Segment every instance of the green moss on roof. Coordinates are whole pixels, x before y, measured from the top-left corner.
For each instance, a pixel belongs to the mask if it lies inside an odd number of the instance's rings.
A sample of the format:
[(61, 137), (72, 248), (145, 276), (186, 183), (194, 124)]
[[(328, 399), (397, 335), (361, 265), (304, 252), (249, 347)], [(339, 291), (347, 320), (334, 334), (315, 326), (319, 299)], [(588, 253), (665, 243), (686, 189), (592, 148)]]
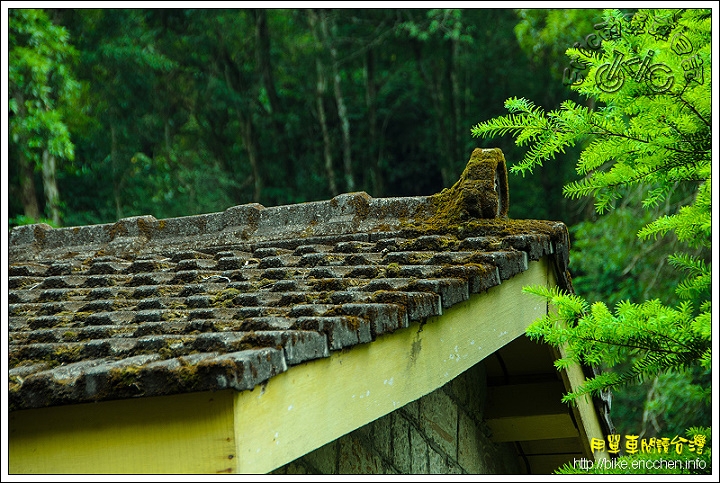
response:
[[(328, 201), (276, 209), (253, 205), (230, 208), (223, 213), (168, 220), (136, 216), (108, 226), (58, 230), (40, 226), (18, 230), (9, 251), (14, 272), (10, 274), (11, 409), (17, 409), (146, 395), (158, 395), (218, 388), (217, 376), (225, 374), (242, 388), (252, 388), (263, 377), (284, 370), (288, 352), (304, 351), (302, 340), (288, 331), (314, 331), (314, 340), (326, 341), (325, 351), (313, 348), (312, 357), (368, 342), (378, 334), (390, 332), (413, 320), (422, 324), (440, 301), (446, 307), (499, 283), (498, 274), (510, 276), (524, 269), (522, 261), (552, 254), (561, 270), (567, 265), (567, 229), (559, 222), (507, 219), (506, 167), (500, 150), (475, 150), (458, 183), (431, 197), (373, 199), (363, 192), (340, 195)], [(253, 358), (235, 360), (227, 354), (245, 350), (262, 352), (271, 365)], [(283, 337), (260, 335), (239, 340), (227, 332), (275, 331)], [(196, 342), (200, 336), (213, 333), (229, 336), (221, 343)], [(90, 391), (81, 381), (90, 370), (95, 382)], [(189, 257), (219, 261), (193, 264), (184, 261)]]

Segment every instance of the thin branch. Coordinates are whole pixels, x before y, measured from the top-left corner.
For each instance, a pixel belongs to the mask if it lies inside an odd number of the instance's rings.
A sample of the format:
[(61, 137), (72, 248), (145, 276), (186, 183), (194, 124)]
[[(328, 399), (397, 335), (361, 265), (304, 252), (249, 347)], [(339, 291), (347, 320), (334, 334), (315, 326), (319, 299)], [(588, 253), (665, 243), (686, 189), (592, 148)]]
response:
[[(588, 134), (596, 135), (600, 136), (604, 135), (609, 136), (618, 137), (646, 144), (652, 144), (651, 140), (646, 140), (627, 135), (628, 134), (616, 133), (612, 132), (605, 129), (603, 127), (591, 122), (590, 124), (602, 130), (602, 132), (598, 132), (590, 131)], [(659, 145), (658, 148), (665, 149), (669, 151), (673, 151), (678, 153), (691, 155), (704, 154), (707, 152), (705, 151), (688, 151), (668, 146)]]
[[(673, 354), (680, 355), (686, 352), (679, 352), (675, 350), (631, 344), (632, 343), (622, 343), (615, 341), (607, 341), (590, 337), (575, 335), (574, 337), (580, 340), (602, 344), (609, 345), (631, 349), (650, 351), (667, 354)], [(690, 347), (688, 352), (694, 352)]]
[(697, 349), (673, 338), (666, 334), (660, 333), (653, 330), (645, 329), (649, 334), (659, 339), (665, 339), (672, 342), (676, 345), (686, 349), (686, 352), (679, 352), (675, 350), (656, 347), (643, 346), (626, 343), (619, 343), (612, 341), (608, 341), (597, 339), (593, 337), (584, 336), (576, 334), (572, 336), (581, 340), (609, 345), (614, 345), (631, 349), (645, 350), (652, 351), (675, 354), (692, 353), (698, 353)]
[(678, 94), (676, 97), (698, 117), (707, 127), (711, 127), (711, 123), (706, 119), (687, 101), (683, 98), (681, 94)]

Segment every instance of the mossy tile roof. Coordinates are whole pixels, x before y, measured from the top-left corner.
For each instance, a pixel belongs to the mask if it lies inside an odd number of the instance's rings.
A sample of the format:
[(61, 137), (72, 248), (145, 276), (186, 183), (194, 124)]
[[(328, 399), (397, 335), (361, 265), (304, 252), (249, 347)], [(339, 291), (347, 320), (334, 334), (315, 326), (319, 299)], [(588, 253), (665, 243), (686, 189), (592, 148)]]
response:
[(567, 269), (568, 237), (565, 225), (558, 222), (507, 219), (507, 184), (504, 160), (499, 150), (476, 150), (459, 182), (450, 189), (430, 197), (372, 198), (364, 193), (346, 194), (324, 201), (266, 208), (257, 204), (236, 206), (219, 213), (158, 220), (151, 216), (130, 217), (113, 224), (53, 229), (46, 225), (28, 225), (12, 230), (9, 247), (9, 398), (11, 410), (115, 399), (225, 389), (248, 390), (291, 366), (360, 344), (371, 343), (376, 337), (443, 313), (446, 309), (527, 269), (528, 262), (551, 255), (562, 286), (571, 290)]

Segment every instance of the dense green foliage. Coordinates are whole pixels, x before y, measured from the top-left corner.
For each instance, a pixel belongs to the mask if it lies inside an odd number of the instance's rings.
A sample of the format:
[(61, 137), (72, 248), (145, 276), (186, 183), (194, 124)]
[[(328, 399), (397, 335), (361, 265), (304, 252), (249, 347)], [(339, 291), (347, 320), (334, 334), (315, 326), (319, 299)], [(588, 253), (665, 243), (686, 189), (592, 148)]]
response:
[(32, 219), (39, 218), (41, 214), (32, 178), (35, 173), (41, 173), (44, 186), (47, 221), (56, 225), (60, 223), (59, 213), (60, 201), (54, 179), (55, 159), (70, 161), (74, 158), (74, 147), (66, 121), (71, 103), (76, 99), (79, 86), (72, 73), (72, 63), (77, 53), (70, 44), (66, 29), (53, 24), (45, 13), (39, 10), (9, 10), (9, 42), (14, 47), (10, 50), (8, 78), (9, 87), (8, 91), (10, 154), (22, 176), (19, 183), (21, 196), (26, 205), (26, 215)]
[[(64, 50), (77, 60), (71, 71), (81, 86), (79, 96), (62, 118), (74, 143), (75, 165), (58, 165), (58, 186), (64, 202), (59, 224), (67, 226), (114, 221), (123, 216), (151, 214), (159, 218), (217, 211), (238, 204), (258, 202), (268, 206), (329, 198), (341, 192), (363, 190), (374, 196), (429, 195), (455, 183), (476, 144), (466, 130), (479, 115), (498, 115), (502, 107), (493, 99), (540, 94), (550, 108), (565, 96), (565, 89), (541, 63), (528, 60), (512, 35), (518, 18), (513, 10), (381, 9), (306, 10), (302, 9), (145, 9), (60, 9), (37, 11), (64, 32)], [(568, 219), (560, 186), (571, 176), (573, 163), (568, 155), (561, 171), (549, 171), (541, 184), (519, 178), (512, 181), (511, 215), (519, 218)], [(22, 175), (13, 155), (10, 167), (10, 218), (19, 223), (28, 213), (18, 193)], [(510, 141), (485, 146), (500, 147), (511, 160), (522, 152)], [(22, 112), (11, 112), (11, 122), (24, 122)], [(544, 205), (531, 202), (540, 197), (550, 201)], [(20, 47), (11, 37), (11, 54)]]
[[(525, 98), (510, 98), (504, 103), (510, 114), (493, 118), (472, 128), (476, 136), (514, 135), (516, 144), (529, 147), (522, 161), (511, 168), (513, 172), (527, 173), (572, 146), (582, 146), (576, 169), (581, 178), (566, 184), (563, 191), (568, 198), (593, 197), (599, 218), (579, 225), (572, 230), (579, 239), (571, 265), (582, 270), (577, 285), (578, 295), (537, 287), (525, 288), (530, 293), (546, 297), (558, 310), (531, 325), (528, 335), (565, 349), (567, 355), (555, 363), (560, 368), (577, 361), (602, 366), (608, 369), (566, 397), (566, 401), (631, 384), (650, 382), (653, 390), (669, 390), (663, 399), (648, 396), (643, 423), (647, 423), (647, 412), (654, 413), (653, 430), (680, 430), (671, 419), (658, 424), (657, 413), (678, 411), (678, 406), (687, 405), (699, 425), (710, 425), (711, 315), (711, 151), (710, 12), (703, 10), (642, 10), (630, 16), (614, 10), (605, 12), (604, 38), (599, 49), (569, 48), (567, 54), (587, 70), (585, 77), (574, 82), (573, 89), (593, 100), (590, 107), (567, 100), (557, 110), (546, 111)], [(676, 272), (656, 286), (652, 277), (641, 277), (649, 285), (637, 285), (637, 279), (622, 280), (637, 265), (653, 271), (655, 278), (669, 267)], [(634, 259), (628, 266), (619, 247), (631, 242)], [(602, 298), (606, 295), (613, 311)], [(627, 239), (634, 232), (637, 240)]]

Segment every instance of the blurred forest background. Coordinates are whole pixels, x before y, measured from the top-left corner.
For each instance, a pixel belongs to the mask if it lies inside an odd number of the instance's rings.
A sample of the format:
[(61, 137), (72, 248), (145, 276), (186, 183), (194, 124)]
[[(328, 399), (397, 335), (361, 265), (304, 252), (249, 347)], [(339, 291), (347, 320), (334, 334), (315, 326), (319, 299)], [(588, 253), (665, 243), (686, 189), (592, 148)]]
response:
[[(526, 97), (549, 111), (568, 98), (592, 107), (592, 99), (581, 99), (563, 83), (563, 70), (570, 64), (564, 50), (593, 32), (603, 12), (592, 9), (523, 10), (505, 9), (347, 9), (81, 9), (9, 10), (9, 162), (8, 201), (10, 226), (38, 222), (69, 226), (112, 222), (127, 216), (150, 214), (162, 218), (222, 211), (233, 205), (255, 202), (268, 206), (326, 199), (343, 192), (365, 191), (373, 197), (431, 195), (457, 181), (474, 147), (501, 147), (510, 166), (524, 154), (511, 137), (488, 140), (471, 137), (474, 124), (505, 113), (503, 102), (510, 97)], [(629, 203), (599, 217), (590, 201), (567, 200), (561, 186), (576, 178), (575, 164), (582, 145), (527, 177), (510, 177), (510, 217), (561, 220), (570, 227), (574, 242), (571, 263), (576, 291), (590, 301), (642, 300), (657, 297), (670, 304), (678, 299), (673, 291), (681, 275), (668, 268), (665, 257), (674, 251), (675, 239), (666, 235), (648, 249), (634, 235), (645, 223), (675, 209), (670, 203), (648, 212)], [(710, 374), (674, 374), (616, 394), (612, 415), (620, 433), (682, 435), (688, 426), (710, 425), (710, 409), (685, 390), (687, 382)]]

